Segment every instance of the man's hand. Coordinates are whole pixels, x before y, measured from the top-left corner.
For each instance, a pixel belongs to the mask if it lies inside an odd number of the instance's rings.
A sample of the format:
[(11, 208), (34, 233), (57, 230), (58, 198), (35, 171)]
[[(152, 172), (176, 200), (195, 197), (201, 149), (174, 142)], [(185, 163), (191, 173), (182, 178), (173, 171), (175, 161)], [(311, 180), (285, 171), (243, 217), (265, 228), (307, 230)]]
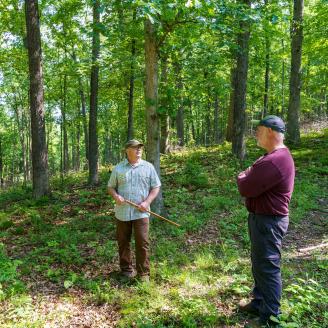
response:
[(248, 167), (246, 170), (240, 173), (239, 172), (238, 178), (242, 178), (246, 177), (249, 172), (251, 169), (251, 167)]
[(150, 204), (146, 201), (144, 201), (138, 205), (140, 211), (145, 212), (149, 210), (150, 206)]
[(125, 200), (122, 196), (117, 194), (114, 198), (117, 205), (122, 205), (125, 201)]

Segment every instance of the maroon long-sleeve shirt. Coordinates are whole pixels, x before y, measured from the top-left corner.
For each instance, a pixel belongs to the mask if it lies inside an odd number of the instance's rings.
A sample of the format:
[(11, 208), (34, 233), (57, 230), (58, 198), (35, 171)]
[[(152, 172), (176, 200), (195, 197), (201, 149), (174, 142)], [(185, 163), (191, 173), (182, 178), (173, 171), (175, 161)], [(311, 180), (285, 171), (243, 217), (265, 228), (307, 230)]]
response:
[(246, 198), (246, 206), (248, 211), (256, 214), (277, 215), (288, 215), (288, 208), (293, 190), (294, 184), (295, 171), (294, 162), (288, 148), (281, 148), (259, 158), (252, 166), (245, 171), (240, 173), (237, 179), (237, 182), (240, 194)]

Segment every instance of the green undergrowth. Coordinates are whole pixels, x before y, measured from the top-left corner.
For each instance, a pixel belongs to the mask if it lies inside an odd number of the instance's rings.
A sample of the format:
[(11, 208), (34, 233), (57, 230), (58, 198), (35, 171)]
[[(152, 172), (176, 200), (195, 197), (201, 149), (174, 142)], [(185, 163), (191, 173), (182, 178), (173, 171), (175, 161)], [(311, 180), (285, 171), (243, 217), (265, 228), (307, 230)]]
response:
[[(65, 322), (70, 315), (59, 308), (46, 312), (40, 311), (51, 289), (57, 296), (57, 302), (65, 304), (80, 302), (86, 306), (109, 306), (116, 311), (119, 318), (116, 325), (122, 327), (241, 327), (247, 318), (236, 311), (236, 304), (242, 299), (248, 299), (252, 286), (247, 229), (247, 214), (236, 185), (236, 175), (263, 153), (251, 139), (248, 143), (248, 157), (242, 165), (230, 153), (230, 144), (226, 143), (218, 146), (205, 148), (194, 148), (165, 156), (161, 158), (164, 201), (168, 218), (179, 223), (179, 228), (153, 218), (151, 224), (151, 282), (147, 284), (122, 282), (109, 273), (118, 269), (113, 202), (106, 194), (106, 184), (109, 177), (108, 169), (101, 170), (100, 185), (96, 188), (88, 188), (85, 183), (87, 176), (86, 172), (54, 178), (52, 182), (52, 194), (37, 201), (32, 198), (31, 187), (0, 192), (0, 306), (4, 309), (0, 313), (0, 327), (43, 327), (56, 318)], [(318, 252), (305, 260), (284, 259), (283, 273), (285, 280), (282, 309), (281, 325), (285, 327), (328, 327), (328, 314), (323, 304), (327, 304), (327, 258)], [(293, 228), (302, 231), (302, 224), (310, 212), (322, 210), (327, 204), (328, 136), (327, 131), (303, 136), (301, 146), (291, 147), (297, 170), (290, 218)]]

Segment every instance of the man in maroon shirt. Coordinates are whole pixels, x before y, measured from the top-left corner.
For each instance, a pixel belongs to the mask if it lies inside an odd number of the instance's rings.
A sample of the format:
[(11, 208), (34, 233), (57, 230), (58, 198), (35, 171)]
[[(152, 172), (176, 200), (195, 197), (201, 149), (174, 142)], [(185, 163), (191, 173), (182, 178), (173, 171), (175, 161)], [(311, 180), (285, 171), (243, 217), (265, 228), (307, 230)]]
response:
[(282, 240), (288, 228), (288, 207), (293, 190), (295, 171), (293, 160), (288, 148), (283, 144), (285, 128), (284, 122), (277, 116), (270, 115), (257, 122), (257, 128), (256, 137), (258, 146), (265, 149), (267, 153), (261, 157), (250, 167), (238, 175), (237, 182), (240, 194), (246, 198), (246, 206), (249, 212), (248, 221), (249, 232), (251, 243), (251, 255), (252, 269), (255, 285), (253, 291), (253, 298), (250, 303), (240, 306), (240, 311), (251, 313), (259, 316), (258, 321), (254, 321), (250, 327), (259, 327), (263, 325), (273, 326), (274, 322), (270, 320), (270, 316), (277, 316), (280, 312), (280, 303), (282, 287), (280, 265)]

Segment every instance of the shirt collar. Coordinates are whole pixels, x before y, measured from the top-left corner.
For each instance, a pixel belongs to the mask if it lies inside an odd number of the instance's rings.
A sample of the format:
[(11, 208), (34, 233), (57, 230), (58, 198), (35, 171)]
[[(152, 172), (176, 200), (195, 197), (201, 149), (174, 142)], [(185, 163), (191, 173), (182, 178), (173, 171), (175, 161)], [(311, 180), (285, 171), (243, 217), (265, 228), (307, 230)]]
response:
[(126, 157), (124, 160), (124, 165), (127, 165), (131, 167), (136, 167), (144, 165), (144, 160), (140, 159), (141, 160), (137, 163), (133, 165), (131, 165), (127, 159)]

